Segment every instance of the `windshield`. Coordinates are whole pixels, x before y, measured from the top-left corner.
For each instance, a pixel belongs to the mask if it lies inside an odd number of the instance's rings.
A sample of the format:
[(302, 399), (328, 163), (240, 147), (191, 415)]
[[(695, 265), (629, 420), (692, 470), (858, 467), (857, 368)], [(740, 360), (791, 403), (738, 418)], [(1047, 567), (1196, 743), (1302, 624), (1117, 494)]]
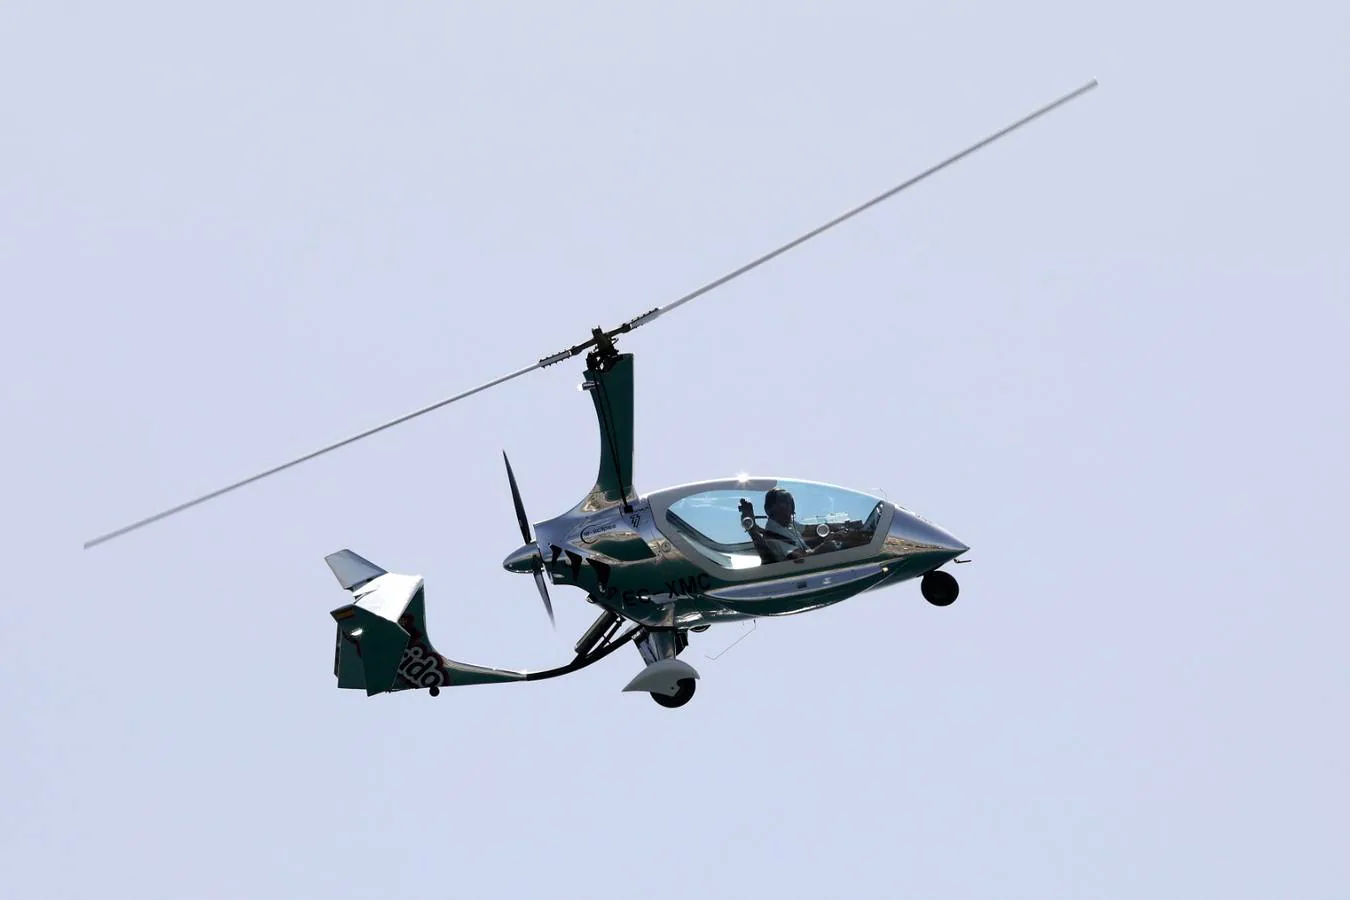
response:
[(706, 557), (727, 568), (745, 568), (793, 558), (816, 557), (869, 543), (874, 536), (881, 505), (879, 498), (831, 485), (812, 482), (781, 480), (761, 489), (718, 488), (691, 494), (671, 504), (665, 518)]

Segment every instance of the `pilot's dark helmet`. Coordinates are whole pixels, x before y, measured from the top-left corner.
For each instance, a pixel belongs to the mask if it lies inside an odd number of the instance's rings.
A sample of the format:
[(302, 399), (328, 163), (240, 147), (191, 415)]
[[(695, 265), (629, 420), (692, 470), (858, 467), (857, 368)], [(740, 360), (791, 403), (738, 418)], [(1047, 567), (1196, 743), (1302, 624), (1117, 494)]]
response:
[(793, 499), (791, 493), (782, 487), (775, 487), (767, 492), (764, 499), (764, 507), (766, 514), (771, 514), (773, 510), (785, 501)]

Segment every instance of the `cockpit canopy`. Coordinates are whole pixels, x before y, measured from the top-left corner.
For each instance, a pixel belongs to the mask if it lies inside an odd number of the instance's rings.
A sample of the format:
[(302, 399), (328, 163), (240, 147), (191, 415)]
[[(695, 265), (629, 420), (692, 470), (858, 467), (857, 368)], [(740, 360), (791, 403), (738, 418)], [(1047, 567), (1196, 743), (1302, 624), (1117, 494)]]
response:
[(885, 504), (879, 498), (833, 485), (799, 480), (764, 478), (745, 479), (689, 485), (652, 495), (656, 527), (669, 537), (678, 537), (705, 559), (724, 569), (748, 569), (793, 558), (817, 558), (872, 543)]

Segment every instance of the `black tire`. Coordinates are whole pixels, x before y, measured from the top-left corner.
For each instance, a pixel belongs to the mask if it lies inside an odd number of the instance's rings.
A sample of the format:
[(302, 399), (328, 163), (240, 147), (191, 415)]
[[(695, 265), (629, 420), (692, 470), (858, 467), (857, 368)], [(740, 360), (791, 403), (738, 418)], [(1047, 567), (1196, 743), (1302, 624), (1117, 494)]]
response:
[(678, 683), (678, 688), (676, 694), (672, 696), (654, 692), (650, 694), (654, 701), (665, 708), (676, 708), (687, 704), (695, 693), (696, 683), (695, 679), (681, 679)]
[(942, 607), (951, 605), (957, 598), (959, 594), (959, 585), (956, 579), (950, 573), (940, 570), (935, 570), (924, 575), (921, 581), (921, 592), (925, 599), (932, 605)]

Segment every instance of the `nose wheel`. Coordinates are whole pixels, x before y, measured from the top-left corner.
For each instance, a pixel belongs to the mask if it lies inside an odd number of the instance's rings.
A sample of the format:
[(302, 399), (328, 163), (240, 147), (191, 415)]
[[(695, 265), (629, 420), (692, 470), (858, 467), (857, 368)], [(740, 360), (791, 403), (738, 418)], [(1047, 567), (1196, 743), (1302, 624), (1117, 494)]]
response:
[(959, 594), (959, 586), (957, 581), (950, 573), (940, 570), (935, 570), (924, 575), (921, 581), (921, 593), (928, 602), (935, 606), (943, 607), (951, 605), (957, 598)]
[(678, 681), (676, 693), (671, 695), (655, 692), (650, 694), (653, 700), (660, 705), (667, 708), (675, 708), (685, 705), (695, 695), (696, 681), (690, 677)]
[(685, 705), (694, 696), (698, 672), (684, 661), (669, 657), (653, 661), (634, 678), (623, 690), (648, 693), (656, 703), (667, 708), (675, 708)]

